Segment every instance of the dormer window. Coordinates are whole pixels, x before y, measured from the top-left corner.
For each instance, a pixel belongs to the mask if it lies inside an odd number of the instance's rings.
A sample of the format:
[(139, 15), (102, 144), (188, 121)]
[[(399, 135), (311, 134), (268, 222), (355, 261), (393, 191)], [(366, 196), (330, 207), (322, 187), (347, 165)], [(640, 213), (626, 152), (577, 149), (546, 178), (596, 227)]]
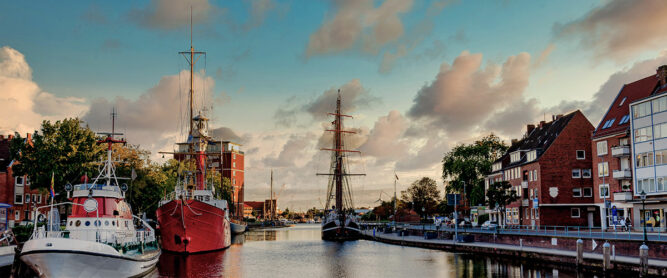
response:
[(15, 185), (22, 186), (24, 185), (24, 177), (22, 176), (18, 176), (16, 177), (15, 178)]
[(516, 151), (510, 154), (511, 163), (518, 162), (521, 158), (521, 153), (520, 151)]
[(498, 162), (496, 164), (495, 162), (492, 166), (492, 170), (493, 172), (498, 171), (501, 169), (502, 165), (502, 163)]
[(536, 158), (536, 150), (533, 150), (527, 153), (527, 162), (534, 161)]

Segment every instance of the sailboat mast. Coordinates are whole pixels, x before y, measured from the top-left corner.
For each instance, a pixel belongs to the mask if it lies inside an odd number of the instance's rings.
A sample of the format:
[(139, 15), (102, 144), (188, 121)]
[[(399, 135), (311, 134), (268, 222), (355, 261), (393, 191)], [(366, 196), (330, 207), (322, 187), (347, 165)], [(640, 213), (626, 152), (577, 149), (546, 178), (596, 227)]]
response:
[(192, 23), (192, 7), (190, 7), (191, 17), (190, 27), (191, 39), (190, 58), (189, 62), (190, 66), (190, 79), (189, 102), (189, 126), (190, 124), (189, 131), (189, 135), (193, 135), (193, 99), (194, 95), (193, 88), (193, 81), (194, 59), (194, 50), (192, 36), (192, 28), (193, 30)]
[(270, 183), (270, 207), (269, 205), (270, 213), (270, 218), (273, 222), (274, 218), (274, 214), (273, 212), (274, 210), (273, 205), (274, 207), (273, 200), (273, 171), (271, 168)]
[(336, 209), (342, 212), (343, 208), (343, 171), (342, 132), (341, 102), (340, 89), (338, 95), (336, 106), (335, 125), (335, 155), (336, 161), (335, 174), (334, 178), (335, 178)]

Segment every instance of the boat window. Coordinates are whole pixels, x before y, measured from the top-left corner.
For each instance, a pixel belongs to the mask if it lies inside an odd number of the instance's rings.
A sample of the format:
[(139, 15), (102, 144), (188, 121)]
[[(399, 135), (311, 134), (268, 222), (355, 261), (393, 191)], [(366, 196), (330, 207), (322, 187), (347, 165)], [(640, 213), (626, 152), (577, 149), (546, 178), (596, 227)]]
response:
[(210, 196), (206, 196), (205, 199), (206, 201), (210, 201)]
[(69, 221), (69, 226), (72, 226), (73, 225), (73, 221)]
[(79, 220), (77, 220), (75, 224), (77, 228), (78, 227), (81, 225), (81, 221)]
[(128, 221), (125, 221), (125, 227), (128, 227)]
[(85, 226), (90, 226), (91, 222), (90, 224), (90, 221), (86, 221), (85, 224)]
[(101, 226), (101, 221), (99, 220), (97, 220), (94, 222), (95, 226), (99, 226), (97, 227)]
[(105, 222), (105, 226), (109, 226), (109, 222), (107, 219)]
[(112, 226), (115, 226), (115, 221), (110, 222), (112, 223)]

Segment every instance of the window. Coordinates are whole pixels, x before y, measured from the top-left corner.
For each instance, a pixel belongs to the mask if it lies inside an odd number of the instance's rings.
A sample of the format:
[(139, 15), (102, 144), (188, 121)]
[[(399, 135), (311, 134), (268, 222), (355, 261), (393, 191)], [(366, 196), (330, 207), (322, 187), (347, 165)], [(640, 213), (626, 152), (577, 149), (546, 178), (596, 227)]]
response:
[(628, 97), (624, 97), (621, 101), (618, 106), (620, 107), (621, 106), (624, 104), (627, 98)]
[(582, 189), (580, 188), (573, 188), (573, 197), (582, 197)]
[(609, 192), (609, 184), (600, 184), (599, 188), (600, 190), (600, 198), (608, 198), (610, 197)]
[(667, 177), (658, 177), (656, 180), (657, 191), (660, 192), (664, 191), (665, 185), (666, 182), (667, 184)]
[(585, 159), (585, 150), (577, 150), (576, 153), (576, 157), (578, 160), (582, 160)]
[(605, 123), (602, 128), (603, 129), (604, 129), (608, 128), (612, 126), (615, 120), (615, 118), (614, 118), (612, 119), (611, 119), (605, 122)]
[(656, 124), (654, 127), (654, 136), (653, 136), (655, 139), (667, 137), (667, 123), (663, 123), (659, 124)]
[(533, 171), (530, 171), (528, 172), (529, 176), (529, 181), (533, 181)]
[(591, 171), (593, 170), (589, 169), (582, 169), (582, 177), (585, 178), (591, 178), (592, 176)]
[(652, 103), (653, 113), (658, 113), (667, 110), (667, 97), (663, 97), (665, 96), (658, 98), (653, 100)]
[(647, 152), (643, 153), (637, 154), (636, 159), (636, 167), (645, 167), (652, 166), (654, 165), (653, 156), (653, 152)]
[(571, 218), (579, 218), (580, 216), (580, 209), (578, 208), (571, 208)]
[(236, 159), (236, 154), (234, 153), (232, 153), (232, 158), (235, 159)]
[(235, 176), (235, 172), (237, 171), (232, 171), (232, 176)]
[(22, 176), (18, 176), (16, 177), (15, 178), (15, 185), (22, 186), (24, 185), (24, 177)]
[(592, 197), (593, 195), (593, 191), (592, 187), (585, 187), (587, 188), (583, 188), (583, 196), (586, 197)]
[(234, 178), (232, 178), (232, 185), (236, 185), (236, 179)]
[(499, 163), (494, 163), (492, 166), (492, 171), (494, 172), (499, 171), (502, 167), (502, 163), (498, 162)]
[(649, 115), (651, 112), (651, 104), (650, 102), (647, 102), (639, 104), (633, 106), (632, 108), (633, 116), (635, 119)]
[(510, 154), (511, 163), (512, 163), (516, 162), (520, 160), (520, 153), (521, 155), (520, 151), (516, 151)]
[(621, 125), (627, 123), (629, 120), (629, 115), (624, 115), (619, 122), (618, 125)]
[(660, 150), (655, 152), (655, 165), (658, 165), (667, 164), (667, 149), (665, 150)]
[(20, 211), (16, 210), (14, 216), (15, 220), (20, 220)]
[(30, 203), (31, 201), (31, 195), (29, 194), (25, 194), (25, 203)]
[(527, 160), (528, 162), (533, 161), (536, 159), (536, 150), (534, 150), (527, 153)]
[(17, 204), (23, 204), (23, 195), (21, 194), (15, 194), (15, 198), (14, 203)]
[(598, 156), (606, 155), (608, 152), (608, 150), (607, 141), (601, 141), (597, 142), (597, 152)]
[(537, 181), (538, 179), (538, 175), (537, 170), (533, 170), (533, 175), (534, 181)]
[(41, 204), (42, 202), (42, 196), (39, 194), (33, 194), (33, 196), (32, 196), (34, 201), (38, 204)]
[(619, 145), (624, 146), (630, 145), (629, 144), (627, 136), (626, 138), (623, 138), (619, 139)]
[(581, 170), (579, 169), (573, 169), (572, 172), (572, 178), (581, 178)]
[(603, 163), (598, 163), (598, 177), (609, 176), (609, 173), (608, 162), (601, 162)]
[(236, 168), (236, 164), (237, 163), (233, 162), (233, 168)]
[(535, 218), (538, 219), (539, 219), (539, 208), (536, 208), (535, 211)]
[(654, 139), (653, 138), (652, 129), (649, 125), (649, 127), (640, 128), (635, 130), (634, 133), (635, 138), (635, 142), (642, 142)]

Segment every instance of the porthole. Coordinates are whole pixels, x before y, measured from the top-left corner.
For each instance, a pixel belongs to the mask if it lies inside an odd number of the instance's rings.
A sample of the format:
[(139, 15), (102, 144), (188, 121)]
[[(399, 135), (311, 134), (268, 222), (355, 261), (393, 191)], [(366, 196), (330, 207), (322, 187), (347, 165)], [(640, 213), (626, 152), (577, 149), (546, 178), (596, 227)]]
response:
[(90, 224), (90, 221), (86, 221), (85, 224), (85, 226), (90, 226), (91, 222)]
[(69, 226), (72, 226), (73, 225), (73, 221), (69, 221)]
[(109, 222), (107, 219), (105, 222), (105, 226), (109, 226)]
[(112, 223), (112, 226), (115, 226), (115, 221), (110, 222)]
[(75, 223), (75, 226), (78, 227), (81, 225), (81, 221), (79, 220), (78, 219)]
[(95, 226), (99, 226), (97, 227), (101, 226), (101, 221), (99, 220), (97, 220), (94, 222)]

